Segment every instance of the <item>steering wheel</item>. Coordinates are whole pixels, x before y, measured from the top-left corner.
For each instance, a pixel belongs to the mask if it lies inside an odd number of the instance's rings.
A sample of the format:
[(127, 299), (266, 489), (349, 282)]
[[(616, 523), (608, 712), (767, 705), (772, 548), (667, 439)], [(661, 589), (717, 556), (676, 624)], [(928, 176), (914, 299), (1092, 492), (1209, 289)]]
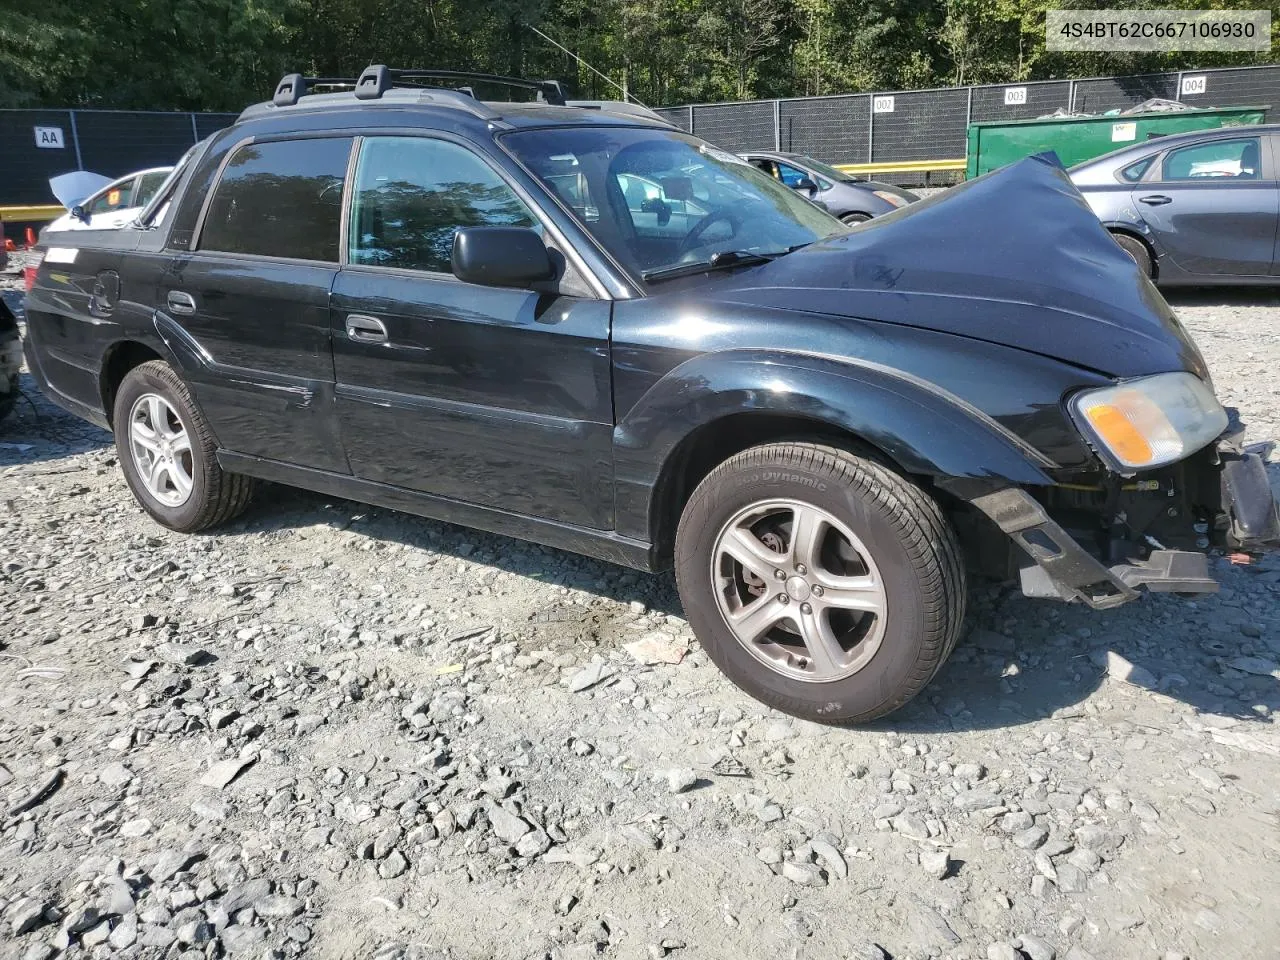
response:
[(731, 236), (735, 236), (742, 227), (743, 221), (739, 215), (731, 211), (723, 210), (714, 210), (706, 215), (682, 240), (678, 249), (678, 253), (681, 257), (692, 250), (710, 225), (715, 222), (724, 221), (730, 224), (732, 228)]

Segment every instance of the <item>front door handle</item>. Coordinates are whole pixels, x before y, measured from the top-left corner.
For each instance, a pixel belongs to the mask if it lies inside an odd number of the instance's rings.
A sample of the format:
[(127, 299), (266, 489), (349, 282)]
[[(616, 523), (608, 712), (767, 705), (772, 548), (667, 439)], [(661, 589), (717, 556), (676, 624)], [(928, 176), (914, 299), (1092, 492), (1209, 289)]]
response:
[(345, 327), (349, 339), (356, 342), (365, 343), (386, 343), (388, 338), (385, 326), (381, 321), (373, 317), (357, 314), (351, 314), (346, 318)]
[(171, 314), (182, 316), (190, 316), (196, 314), (196, 306), (194, 298), (186, 292), (178, 290), (171, 290), (167, 296), (167, 304)]
[(1153, 206), (1163, 205), (1172, 202), (1172, 197), (1164, 195), (1151, 195), (1139, 198), (1139, 202)]

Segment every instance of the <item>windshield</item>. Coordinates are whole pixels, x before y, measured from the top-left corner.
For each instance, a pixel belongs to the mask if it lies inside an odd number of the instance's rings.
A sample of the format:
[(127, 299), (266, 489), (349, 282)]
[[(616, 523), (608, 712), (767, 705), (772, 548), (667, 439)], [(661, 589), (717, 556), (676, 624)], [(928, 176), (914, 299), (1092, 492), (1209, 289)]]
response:
[(619, 262), (632, 273), (651, 280), (678, 267), (749, 262), (759, 256), (774, 256), (847, 229), (838, 220), (740, 159), (688, 135), (660, 130), (596, 126), (526, 131), (509, 134), (501, 140), (584, 225)]
[(813, 171), (829, 179), (844, 182), (858, 182), (849, 174), (841, 171), (834, 167), (804, 155), (800, 160)]

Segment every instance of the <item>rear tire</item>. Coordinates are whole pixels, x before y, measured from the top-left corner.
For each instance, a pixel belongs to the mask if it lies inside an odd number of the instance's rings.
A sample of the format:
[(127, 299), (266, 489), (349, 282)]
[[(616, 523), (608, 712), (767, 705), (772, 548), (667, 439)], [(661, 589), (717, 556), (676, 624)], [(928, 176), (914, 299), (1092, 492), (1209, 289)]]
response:
[(1145, 244), (1136, 238), (1122, 233), (1112, 233), (1113, 237), (1121, 248), (1132, 257), (1144, 275), (1153, 279), (1153, 262), (1150, 252)]
[(840, 219), (847, 224), (854, 224), (869, 221), (873, 217), (869, 214), (858, 212), (844, 214)]
[(760, 701), (796, 717), (822, 722), (865, 722), (894, 712), (919, 692), (939, 670), (959, 636), (966, 603), (965, 575), (958, 541), (936, 502), (917, 486), (882, 465), (832, 447), (807, 443), (777, 443), (752, 448), (728, 459), (703, 480), (687, 504), (680, 521), (675, 544), (675, 573), (686, 616), (708, 655), (735, 684)]
[(216, 441), (181, 378), (163, 361), (149, 361), (134, 368), (124, 378), (116, 394), (113, 415), (113, 429), (122, 472), (136, 500), (160, 524), (178, 532), (196, 532), (224, 523), (243, 512), (250, 500), (256, 484), (252, 478), (223, 471), (216, 461)]

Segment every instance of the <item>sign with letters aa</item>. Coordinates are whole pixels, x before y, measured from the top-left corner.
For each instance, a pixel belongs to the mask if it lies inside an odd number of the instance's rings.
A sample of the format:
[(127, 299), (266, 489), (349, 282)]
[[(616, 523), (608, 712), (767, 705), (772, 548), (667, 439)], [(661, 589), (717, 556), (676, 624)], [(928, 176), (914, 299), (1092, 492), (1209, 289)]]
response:
[(38, 148), (54, 148), (61, 149), (65, 147), (62, 128), (34, 126), (35, 143)]

